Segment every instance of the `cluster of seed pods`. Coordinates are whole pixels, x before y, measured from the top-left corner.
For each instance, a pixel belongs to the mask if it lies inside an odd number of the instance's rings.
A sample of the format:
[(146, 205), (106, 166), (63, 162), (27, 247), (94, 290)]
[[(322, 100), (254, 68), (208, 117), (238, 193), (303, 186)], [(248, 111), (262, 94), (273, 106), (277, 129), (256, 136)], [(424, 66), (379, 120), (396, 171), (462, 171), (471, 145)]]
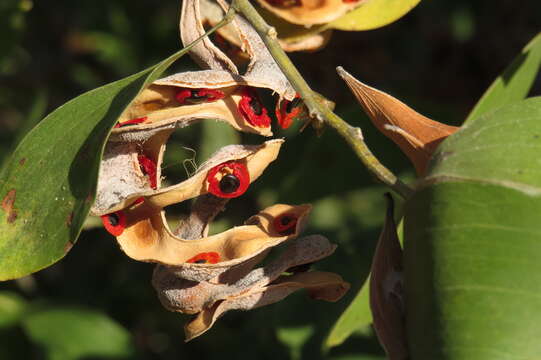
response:
[[(257, 88), (270, 88), (281, 96), (275, 111), (281, 127), (288, 127), (301, 105), (294, 92), (270, 56), (261, 51), (262, 42), (241, 18), (236, 18), (240, 31), (254, 55), (246, 73), (240, 76), (235, 65), (206, 38), (206, 46), (193, 48), (191, 56), (208, 70), (180, 73), (156, 81), (139, 95), (119, 119), (110, 136), (101, 165), (96, 199), (92, 209), (93, 215), (101, 216), (105, 229), (115, 237), (123, 251), (134, 260), (157, 263), (152, 283), (166, 309), (197, 315), (185, 326), (186, 338), (191, 339), (208, 330), (225, 311), (233, 309), (249, 309), (278, 301), (297, 289), (306, 288), (312, 297), (332, 301), (338, 300), (349, 287), (338, 275), (323, 272), (299, 270), (299, 266), (311, 263), (331, 254), (336, 247), (320, 236), (298, 237), (310, 211), (310, 205), (274, 205), (249, 218), (244, 224), (214, 235), (208, 236), (209, 224), (230, 199), (241, 197), (250, 186), (277, 157), (284, 140), (276, 139), (266, 141), (260, 145), (228, 145), (217, 151), (186, 180), (170, 186), (163, 186), (161, 167), (167, 142), (174, 131), (199, 121), (224, 121), (237, 130), (267, 136), (272, 135), (270, 115), (257, 96)], [(191, 213), (174, 230), (168, 226), (164, 207), (194, 198)], [(197, 17), (198, 1), (183, 2), (181, 26), (194, 21), (195, 34), (184, 34), (184, 43), (203, 29)], [(277, 261), (258, 269), (254, 268), (272, 248), (289, 241), (288, 249)]]

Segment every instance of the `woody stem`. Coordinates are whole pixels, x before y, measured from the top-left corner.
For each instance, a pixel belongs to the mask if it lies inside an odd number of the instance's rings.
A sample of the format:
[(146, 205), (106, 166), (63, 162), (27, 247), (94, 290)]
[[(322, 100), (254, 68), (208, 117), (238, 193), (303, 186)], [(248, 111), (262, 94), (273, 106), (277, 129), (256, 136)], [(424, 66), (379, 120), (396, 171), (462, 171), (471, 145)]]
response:
[(312, 117), (318, 121), (322, 121), (332, 127), (341, 135), (354, 151), (361, 161), (376, 178), (384, 184), (388, 186), (405, 199), (412, 194), (413, 190), (399, 179), (376, 158), (365, 143), (362, 134), (361, 129), (350, 125), (328, 108), (329, 107), (318, 100), (315, 94), (278, 43), (276, 30), (272, 27), (268, 25), (251, 4), (248, 0), (233, 0), (232, 7), (242, 14), (254, 28), (262, 39), (271, 54), (279, 66), (282, 71), (295, 89), (300, 95), (305, 103)]

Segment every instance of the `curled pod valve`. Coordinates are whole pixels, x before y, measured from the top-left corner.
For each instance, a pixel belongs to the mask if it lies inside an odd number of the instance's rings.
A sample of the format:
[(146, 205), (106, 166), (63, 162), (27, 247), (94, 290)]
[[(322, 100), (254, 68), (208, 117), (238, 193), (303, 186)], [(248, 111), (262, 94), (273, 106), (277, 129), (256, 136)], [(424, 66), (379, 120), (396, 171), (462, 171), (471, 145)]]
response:
[(245, 164), (237, 161), (229, 161), (216, 166), (209, 171), (207, 176), (208, 186), (208, 191), (214, 195), (223, 198), (234, 198), (240, 196), (248, 189), (250, 182), (249, 174)]

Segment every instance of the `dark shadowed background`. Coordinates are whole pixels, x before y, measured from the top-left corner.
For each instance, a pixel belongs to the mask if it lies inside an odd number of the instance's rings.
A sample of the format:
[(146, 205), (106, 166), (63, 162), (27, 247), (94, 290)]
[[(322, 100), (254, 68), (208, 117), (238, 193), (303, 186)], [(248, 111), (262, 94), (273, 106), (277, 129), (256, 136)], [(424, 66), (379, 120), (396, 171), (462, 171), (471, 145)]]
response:
[[(240, 223), (260, 209), (276, 202), (311, 203), (315, 206), (306, 234), (321, 233), (340, 246), (334, 256), (317, 264), (317, 268), (340, 273), (353, 286), (348, 295), (336, 304), (312, 301), (303, 293), (294, 294), (280, 303), (249, 312), (227, 313), (207, 334), (185, 345), (182, 327), (187, 317), (163, 310), (150, 284), (153, 265), (132, 261), (122, 253), (113, 238), (102, 229), (97, 219), (90, 219), (77, 244), (60, 263), (26, 278), (0, 284), (0, 359), (191, 359), (345, 359), (370, 360), (385, 358), (369, 326), (365, 324), (342, 345), (322, 356), (321, 344), (336, 319), (364, 283), (384, 215), (383, 187), (377, 186), (343, 141), (330, 128), (318, 139), (311, 128), (298, 134), (298, 124), (287, 131), (274, 131), (287, 139), (280, 156), (242, 198), (232, 200), (213, 226), (214, 233)], [(336, 111), (352, 124), (362, 127), (367, 142), (385, 165), (406, 179), (414, 179), (411, 165), (391, 142), (377, 133), (334, 70), (338, 64), (366, 83), (394, 95), (428, 117), (454, 125), (460, 124), (482, 93), (528, 41), (541, 29), (541, 3), (534, 1), (513, 1), (425, 0), (406, 17), (382, 29), (364, 32), (335, 32), (329, 46), (316, 53), (296, 53), (290, 56), (313, 88), (337, 103)], [(178, 1), (110, 1), (100, 0), (58, 1), (1, 0), (0, 11), (0, 162), (6, 160), (24, 133), (49, 112), (79, 94), (138, 71), (163, 59), (178, 49)], [(261, 138), (233, 133), (227, 126), (208, 122), (177, 131), (169, 144), (164, 165), (166, 181), (174, 183), (187, 177), (182, 160), (194, 157), (198, 165), (216, 149), (232, 142), (261, 143)], [(172, 222), (188, 210), (188, 203), (167, 208)], [(196, 68), (186, 56), (172, 68), (177, 71)], [(29, 316), (15, 321), (13, 315), (24, 310)], [(540, 93), (541, 82), (538, 78), (533, 93)]]

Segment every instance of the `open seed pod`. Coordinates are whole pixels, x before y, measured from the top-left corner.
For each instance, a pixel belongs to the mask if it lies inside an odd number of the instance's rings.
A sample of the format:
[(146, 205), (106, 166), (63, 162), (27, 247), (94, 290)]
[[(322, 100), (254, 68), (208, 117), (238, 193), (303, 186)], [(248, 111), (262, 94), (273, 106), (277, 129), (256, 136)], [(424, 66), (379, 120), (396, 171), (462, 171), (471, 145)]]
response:
[(289, 239), (297, 237), (310, 209), (309, 205), (294, 206), (284, 205), (275, 205), (264, 210), (255, 216), (249, 219), (249, 224), (233, 228), (221, 233), (196, 240), (187, 240), (174, 235), (167, 225), (163, 211), (159, 208), (154, 208), (143, 203), (124, 210), (108, 215), (107, 220), (122, 226), (122, 231), (116, 235), (120, 246), (127, 255), (135, 260), (153, 262), (171, 266), (176, 275), (186, 279), (197, 281), (207, 280), (220, 274), (234, 266), (245, 263), (257, 255)]
[(307, 25), (307, 26), (327, 23), (333, 21), (367, 1), (368, 0), (257, 0), (262, 7), (291, 23), (301, 25)]
[[(332, 29), (320, 32), (293, 39), (283, 38), (278, 33), (278, 40), (283, 49), (288, 52), (299, 51), (315, 51), (324, 47), (330, 39), (332, 34)], [(222, 43), (215, 44), (232, 59), (236, 52), (232, 52), (232, 49), (241, 49), (242, 43), (234, 24), (229, 24), (217, 30), (217, 31), (224, 41), (228, 42), (230, 45), (226, 46)], [(203, 24), (207, 24), (214, 27), (223, 18), (225, 14), (221, 7), (213, 0), (200, 0), (200, 5), (201, 17)], [(280, 25), (283, 27), (288, 25)]]
[[(210, 192), (221, 197), (236, 197), (241, 195), (248, 187), (251, 182), (257, 179), (268, 165), (277, 158), (283, 140), (279, 139), (268, 141), (261, 145), (230, 145), (219, 150), (197, 170), (195, 174), (181, 183), (165, 188), (161, 188), (161, 165), (165, 148), (165, 143), (171, 131), (160, 133), (141, 145), (130, 143), (108, 143), (105, 155), (102, 161), (98, 182), (98, 189), (96, 199), (92, 209), (92, 214), (101, 216), (121, 210), (143, 199), (144, 203), (137, 212), (142, 212), (146, 209), (162, 208)], [(238, 185), (235, 190), (228, 193), (219, 190), (226, 185), (218, 182), (230, 172), (228, 179)], [(215, 172), (214, 177), (208, 177), (211, 171)]]
[[(224, 312), (234, 309), (248, 310), (279, 301), (291, 293), (299, 289), (306, 288), (313, 298), (336, 302), (350, 286), (337, 275), (316, 271), (307, 272), (310, 264), (330, 255), (334, 252), (336, 245), (331, 244), (325, 237), (314, 235), (292, 241), (279, 257), (265, 266), (252, 270), (253, 262), (248, 267), (240, 268), (234, 268), (211, 280), (198, 282), (190, 281), (178, 277), (164, 267), (157, 267), (153, 277), (153, 285), (157, 291), (163, 305), (169, 310), (198, 315), (184, 327), (187, 341), (207, 331)], [(254, 258), (258, 263), (267, 253)]]
[[(209, 69), (208, 74), (214, 73), (213, 78), (225, 83), (232, 81), (254, 87), (270, 89), (279, 94), (280, 98), (291, 100), (295, 97), (295, 91), (272, 57), (265, 45), (255, 30), (248, 24), (244, 18), (237, 14), (232, 23), (238, 34), (241, 44), (241, 48), (248, 54), (250, 61), (244, 74), (240, 75), (236, 66), (227, 55), (212, 43), (211, 39), (207, 37), (199, 44), (193, 47), (189, 54), (201, 67)], [(200, 10), (200, 0), (185, 0), (182, 5), (180, 27), (181, 38), (184, 46), (188, 45), (205, 33), (203, 25), (204, 20)], [(220, 7), (226, 12), (229, 6), (226, 2), (219, 1)]]
[[(254, 89), (246, 87), (247, 83), (242, 78), (234, 77), (229, 72), (196, 71), (182, 73), (157, 80), (140, 94), (121, 116), (111, 135), (111, 141), (144, 141), (161, 131), (184, 127), (201, 120), (212, 119), (226, 122), (237, 130), (267, 136), (273, 135), (270, 126), (270, 120)], [(245, 112), (246, 102), (250, 108)]]

